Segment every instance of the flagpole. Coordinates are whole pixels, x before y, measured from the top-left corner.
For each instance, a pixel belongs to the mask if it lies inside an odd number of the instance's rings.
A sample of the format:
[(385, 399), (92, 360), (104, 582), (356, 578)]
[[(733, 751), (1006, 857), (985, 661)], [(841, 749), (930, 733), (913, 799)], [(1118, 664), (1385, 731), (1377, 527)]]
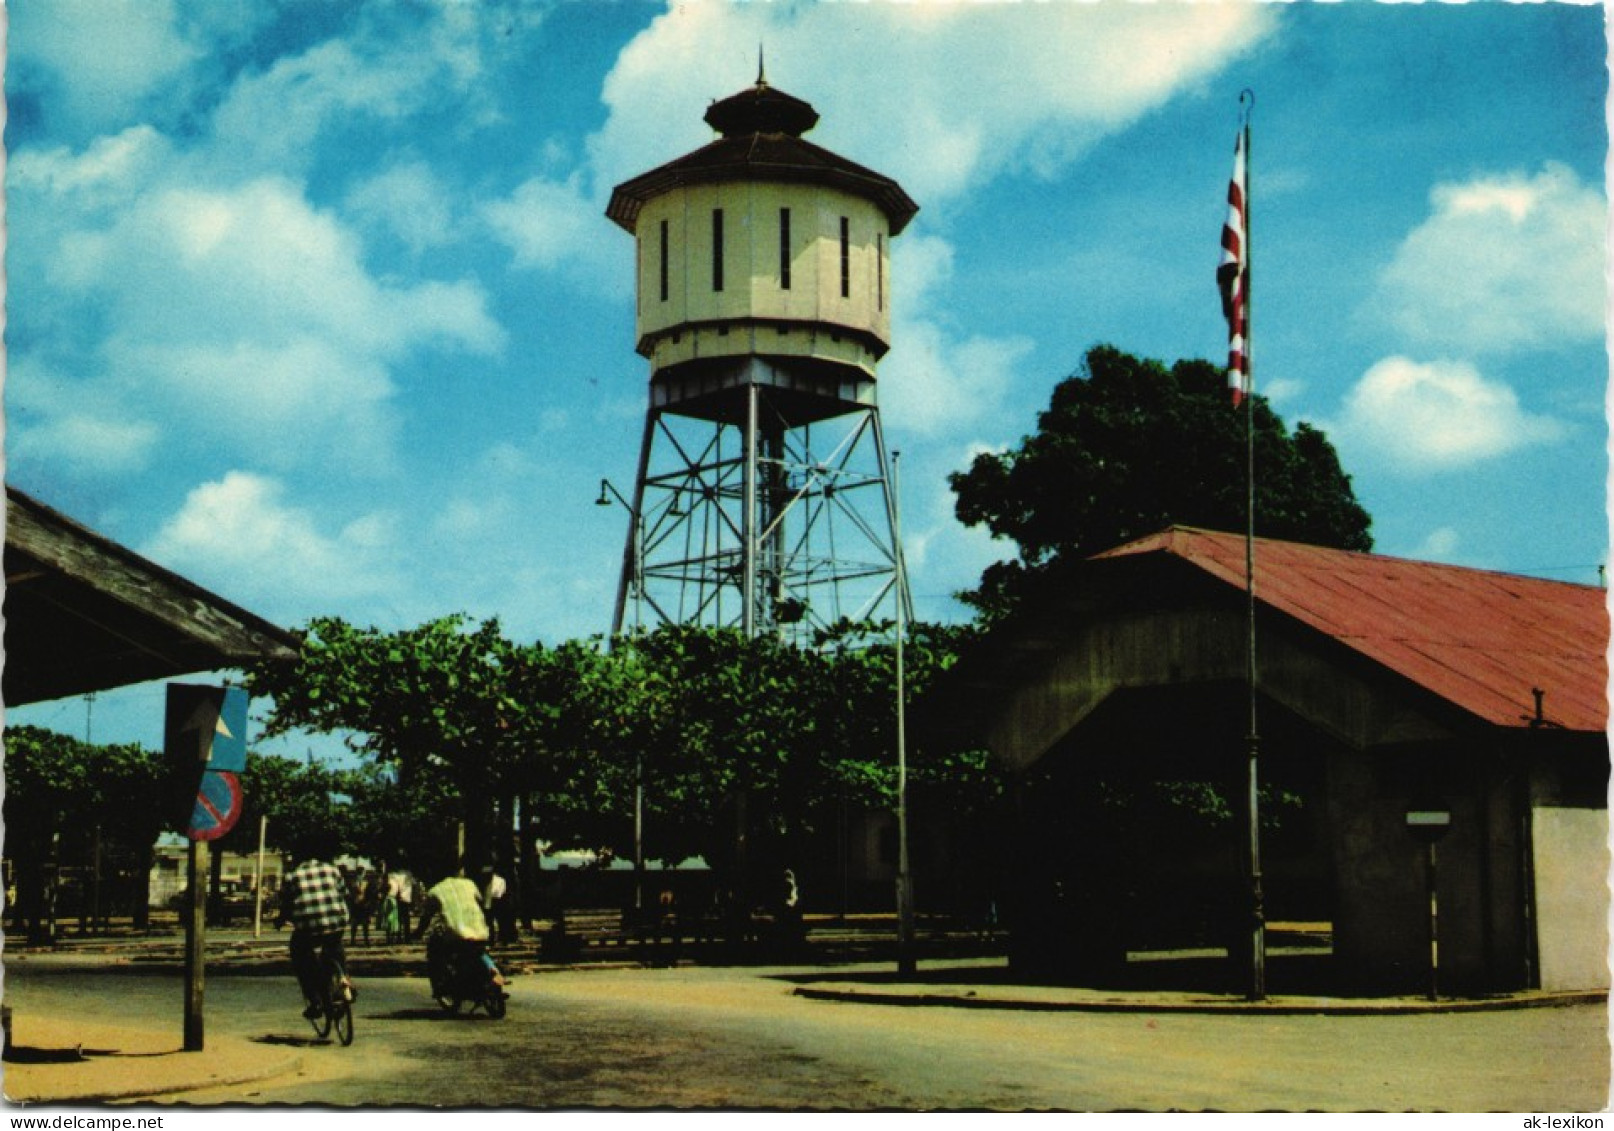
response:
[(1255, 94), (1248, 88), (1240, 93), (1245, 167), (1244, 233), (1246, 270), (1243, 287), (1245, 385), (1246, 499), (1245, 560), (1246, 588), (1246, 680), (1248, 703), (1247, 760), (1247, 798), (1251, 915), (1251, 963), (1249, 1000), (1263, 1000), (1266, 996), (1266, 932), (1260, 836), (1259, 781), (1259, 739), (1256, 688), (1255, 499), (1253, 340), (1253, 299), (1251, 283), (1253, 256), (1251, 118)]

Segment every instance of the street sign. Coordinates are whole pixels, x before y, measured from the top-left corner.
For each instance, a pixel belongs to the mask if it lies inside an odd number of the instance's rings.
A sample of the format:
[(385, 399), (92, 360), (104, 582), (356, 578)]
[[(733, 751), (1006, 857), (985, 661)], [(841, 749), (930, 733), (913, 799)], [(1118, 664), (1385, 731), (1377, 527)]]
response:
[(211, 841), (223, 836), (233, 828), (241, 813), (243, 805), (243, 795), (238, 777), (234, 773), (219, 771), (207, 771), (202, 776), (190, 822), (188, 836), (192, 841)]
[(1444, 837), (1450, 831), (1451, 821), (1451, 813), (1449, 809), (1430, 805), (1418, 805), (1407, 809), (1405, 820), (1408, 830), (1417, 839), (1426, 843), (1433, 843)]
[(165, 751), (171, 760), (206, 770), (240, 773), (246, 769), (246, 736), (248, 695), (244, 688), (170, 684), (168, 690), (165, 735)]

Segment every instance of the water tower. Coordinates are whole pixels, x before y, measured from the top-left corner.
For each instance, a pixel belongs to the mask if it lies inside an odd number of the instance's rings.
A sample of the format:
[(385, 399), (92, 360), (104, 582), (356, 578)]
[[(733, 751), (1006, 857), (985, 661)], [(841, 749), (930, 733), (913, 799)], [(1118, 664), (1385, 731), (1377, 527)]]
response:
[[(895, 506), (876, 397), (876, 364), (889, 348), (891, 292), (890, 243), (918, 210), (897, 182), (803, 139), (819, 118), (810, 104), (770, 86), (760, 72), (754, 86), (710, 105), (703, 119), (720, 135), (706, 146), (618, 185), (606, 215), (635, 236), (637, 252), (637, 351), (650, 362), (650, 393), (636, 478), (628, 506), (631, 518), (612, 630), (666, 622), (738, 627), (749, 636), (771, 631), (798, 638), (842, 619), (866, 621), (911, 614), (898, 565)], [(603, 482), (601, 501), (615, 491)]]

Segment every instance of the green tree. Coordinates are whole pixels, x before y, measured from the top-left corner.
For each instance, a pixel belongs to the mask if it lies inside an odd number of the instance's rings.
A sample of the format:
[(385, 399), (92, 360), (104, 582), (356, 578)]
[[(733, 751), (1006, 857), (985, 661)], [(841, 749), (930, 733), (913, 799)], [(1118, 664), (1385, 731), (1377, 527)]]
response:
[(154, 842), (164, 827), (172, 827), (181, 808), (167, 794), (168, 785), (160, 756), (134, 745), (92, 745), (40, 727), (8, 727), (5, 733), (5, 851), (17, 888), (17, 912), (27, 922), (29, 942), (49, 942), (56, 889), (52, 873), (56, 867), (92, 868), (95, 845), (99, 844), (104, 872), (124, 876), (120, 900), (130, 903), (138, 923), (144, 920), (146, 886)]
[[(1082, 370), (1058, 383), (1035, 431), (1010, 451), (977, 455), (969, 469), (949, 476), (960, 521), (1016, 543), (1018, 558), (989, 567), (977, 588), (960, 596), (989, 620), (1005, 615), (1053, 562), (1084, 557), (1174, 524), (1243, 531), (1246, 522), (1244, 414), (1231, 409), (1222, 370), (1204, 360), (1184, 360), (1169, 368), (1101, 344), (1088, 352)], [(1257, 467), (1255, 522), (1258, 535), (1353, 550), (1371, 550), (1370, 517), (1355, 499), (1351, 484), (1325, 434), (1303, 422), (1291, 433), (1262, 396), (1253, 399)]]
[(253, 853), (257, 848), (260, 818), (267, 818), (267, 840), (278, 849), (296, 852), (334, 828), (342, 851), (367, 848), (351, 832), (352, 825), (339, 798), (350, 793), (348, 775), (318, 763), (252, 752), (242, 777), (243, 799), (242, 813), (234, 827), (215, 842), (215, 858), (224, 852)]
[[(890, 626), (845, 625), (821, 636), (813, 648), (799, 648), (768, 635), (748, 639), (736, 631), (673, 625), (620, 640), (611, 653), (620, 697), (596, 702), (617, 704), (613, 762), (623, 783), (624, 755), (642, 763), (646, 791), (649, 855), (670, 860), (698, 855), (727, 872), (738, 889), (754, 885), (782, 866), (802, 867), (818, 834), (837, 828), (847, 810), (891, 809), (896, 796), (896, 664)], [(972, 812), (999, 790), (996, 772), (981, 752), (935, 748), (910, 750), (910, 788), (940, 815)], [(968, 630), (916, 624), (908, 635), (904, 684), (912, 701), (953, 661)]]
[(122, 897), (128, 904), (135, 928), (144, 930), (149, 924), (149, 877), (155, 861), (155, 844), (161, 832), (178, 827), (172, 816), (186, 807), (183, 797), (176, 806), (164, 755), (133, 743), (95, 747), (86, 770), (95, 816), (95, 826), (103, 839), (103, 872), (110, 861), (114, 874), (121, 874)]
[[(895, 676), (889, 628), (844, 629), (803, 650), (770, 635), (748, 639), (737, 631), (673, 625), (612, 641), (572, 641), (553, 648), (504, 640), (495, 621), (476, 626), (450, 616), (401, 632), (360, 629), (332, 617), (311, 621), (297, 662), (263, 666), (250, 674), (250, 690), (274, 702), (264, 733), (274, 735), (297, 729), (340, 734), (367, 763), (339, 786), (354, 800), (340, 815), (356, 849), (395, 861), (402, 850), (417, 864), (446, 868), (453, 821), (468, 821), (468, 857), (513, 864), (499, 844), (519, 798), (523, 856), (538, 846), (592, 849), (608, 859), (634, 853), (634, 794), (643, 788), (646, 856), (671, 863), (697, 856), (741, 874), (789, 855), (844, 806), (889, 807), (895, 788)], [(912, 780), (956, 800), (985, 778), (985, 764), (939, 750), (914, 753)], [(960, 632), (916, 625), (907, 651), (910, 698), (953, 659)], [(264, 811), (291, 792), (291, 782), (265, 786)]]
[(265, 725), (265, 737), (301, 730), (342, 734), (350, 748), (396, 770), (405, 792), (440, 770), (450, 787), (439, 799), (455, 807), (438, 818), (466, 823), (468, 855), (486, 860), (494, 804), (508, 786), (500, 774), (517, 761), (511, 749), (522, 733), (513, 723), (524, 711), (513, 691), (521, 651), (503, 636), (496, 619), (472, 626), (463, 615), (450, 615), (398, 633), (351, 626), (339, 618), (316, 618), (305, 631), (297, 660), (259, 665), (249, 672), (248, 685), (253, 695), (271, 697), (274, 705)]

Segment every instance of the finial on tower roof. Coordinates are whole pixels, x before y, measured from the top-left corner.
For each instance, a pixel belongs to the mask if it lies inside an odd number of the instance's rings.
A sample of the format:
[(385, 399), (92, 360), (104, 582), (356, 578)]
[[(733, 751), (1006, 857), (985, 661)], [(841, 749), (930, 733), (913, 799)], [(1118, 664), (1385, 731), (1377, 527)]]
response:
[(756, 84), (759, 88), (767, 85), (765, 77), (764, 56), (764, 50), (762, 42), (759, 41), (758, 62), (758, 73)]

